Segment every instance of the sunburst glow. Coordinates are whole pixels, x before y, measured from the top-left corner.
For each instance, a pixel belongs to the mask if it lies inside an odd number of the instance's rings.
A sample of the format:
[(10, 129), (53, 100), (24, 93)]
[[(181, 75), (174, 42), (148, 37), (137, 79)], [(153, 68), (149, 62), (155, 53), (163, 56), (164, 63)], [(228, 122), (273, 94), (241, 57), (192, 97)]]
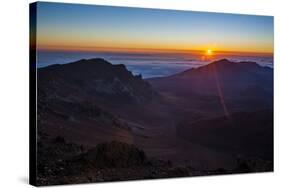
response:
[(209, 49), (206, 51), (206, 55), (211, 56), (213, 55), (213, 50), (212, 49)]

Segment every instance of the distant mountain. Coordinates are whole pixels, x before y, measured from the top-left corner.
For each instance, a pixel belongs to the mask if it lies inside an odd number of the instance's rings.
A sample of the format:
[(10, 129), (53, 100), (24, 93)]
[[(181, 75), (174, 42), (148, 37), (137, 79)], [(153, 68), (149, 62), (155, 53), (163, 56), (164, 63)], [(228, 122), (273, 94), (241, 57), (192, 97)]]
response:
[(201, 101), (205, 101), (205, 107), (207, 107), (209, 102), (211, 106), (214, 103), (219, 103), (223, 101), (227, 106), (235, 111), (239, 110), (256, 108), (265, 108), (272, 107), (273, 103), (273, 70), (268, 67), (263, 67), (254, 62), (232, 62), (226, 59), (221, 59), (223, 60), (215, 61), (207, 65), (191, 69), (185, 71), (171, 76), (148, 79), (149, 83), (160, 93), (165, 93), (170, 96), (184, 98), (187, 100), (193, 100), (193, 102), (198, 102), (197, 105), (201, 105)]
[(113, 65), (105, 60), (100, 58), (84, 60), (84, 59), (75, 62), (62, 65), (58, 64), (38, 69), (38, 86), (39, 94), (44, 95), (49, 98), (59, 98), (65, 100), (77, 101), (86, 100), (92, 100), (119, 103), (126, 101), (126, 103), (131, 102), (136, 102), (138, 103), (148, 101), (157, 96), (157, 93), (151, 88), (149, 83), (145, 81), (139, 76), (134, 76), (131, 72), (126, 69), (125, 65), (120, 64), (118, 65)]

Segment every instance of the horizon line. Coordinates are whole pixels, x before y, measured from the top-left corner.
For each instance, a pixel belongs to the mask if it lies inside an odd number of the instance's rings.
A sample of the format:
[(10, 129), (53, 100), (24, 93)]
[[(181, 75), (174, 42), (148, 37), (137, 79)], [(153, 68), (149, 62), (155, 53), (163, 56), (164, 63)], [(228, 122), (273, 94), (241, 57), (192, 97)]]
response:
[[(119, 53), (126, 52), (131, 53), (156, 53), (154, 52), (163, 53), (197, 53), (201, 54), (207, 51), (206, 50), (192, 49), (169, 49), (165, 48), (161, 49), (153, 48), (131, 48), (103, 47), (93, 47), (95, 46), (89, 47), (74, 47), (54, 46), (39, 46), (38, 45), (37, 50), (42, 51), (62, 51), (89, 52), (115, 52)], [(251, 51), (223, 50), (212, 50), (216, 53), (242, 54), (263, 55), (273, 56), (275, 51), (271, 52), (263, 51), (264, 52), (256, 51)]]

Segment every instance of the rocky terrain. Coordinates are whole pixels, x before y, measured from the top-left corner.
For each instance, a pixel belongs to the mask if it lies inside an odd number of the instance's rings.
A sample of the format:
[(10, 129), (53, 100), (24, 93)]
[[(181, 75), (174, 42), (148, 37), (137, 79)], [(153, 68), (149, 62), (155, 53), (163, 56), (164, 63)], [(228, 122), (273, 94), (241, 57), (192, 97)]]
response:
[(99, 144), (95, 147), (86, 150), (83, 146), (72, 143), (68, 143), (63, 137), (57, 137), (52, 139), (47, 135), (40, 134), (40, 137), (38, 143), (38, 161), (37, 166), (38, 170), (37, 179), (37, 185), (57, 185), (62, 184), (85, 183), (111, 181), (137, 180), (142, 179), (169, 178), (177, 177), (198, 176), (224, 174), (260, 172), (272, 171), (272, 163), (258, 159), (236, 159), (234, 167), (229, 169), (221, 168), (210, 170), (197, 170), (190, 166), (174, 166), (171, 161), (165, 161), (147, 157), (143, 151), (132, 145), (116, 141), (108, 142)]
[(253, 62), (233, 62), (223, 59), (195, 69), (191, 69), (169, 77), (153, 78), (145, 80), (139, 75), (134, 75), (123, 65), (113, 65), (103, 59), (97, 59), (82, 60), (62, 65), (53, 65), (38, 69), (37, 129), (38, 133), (38, 175), (37, 179), (39, 185), (46, 185), (124, 180), (205, 175), (273, 171), (273, 72), (271, 68), (262, 67)]

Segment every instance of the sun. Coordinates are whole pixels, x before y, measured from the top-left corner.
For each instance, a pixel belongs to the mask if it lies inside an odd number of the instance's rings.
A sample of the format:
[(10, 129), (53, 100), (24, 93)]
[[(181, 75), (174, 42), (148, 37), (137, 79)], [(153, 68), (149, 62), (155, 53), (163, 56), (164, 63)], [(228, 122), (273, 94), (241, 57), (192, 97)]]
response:
[(206, 55), (211, 56), (213, 55), (213, 50), (211, 49), (207, 49), (206, 51)]

